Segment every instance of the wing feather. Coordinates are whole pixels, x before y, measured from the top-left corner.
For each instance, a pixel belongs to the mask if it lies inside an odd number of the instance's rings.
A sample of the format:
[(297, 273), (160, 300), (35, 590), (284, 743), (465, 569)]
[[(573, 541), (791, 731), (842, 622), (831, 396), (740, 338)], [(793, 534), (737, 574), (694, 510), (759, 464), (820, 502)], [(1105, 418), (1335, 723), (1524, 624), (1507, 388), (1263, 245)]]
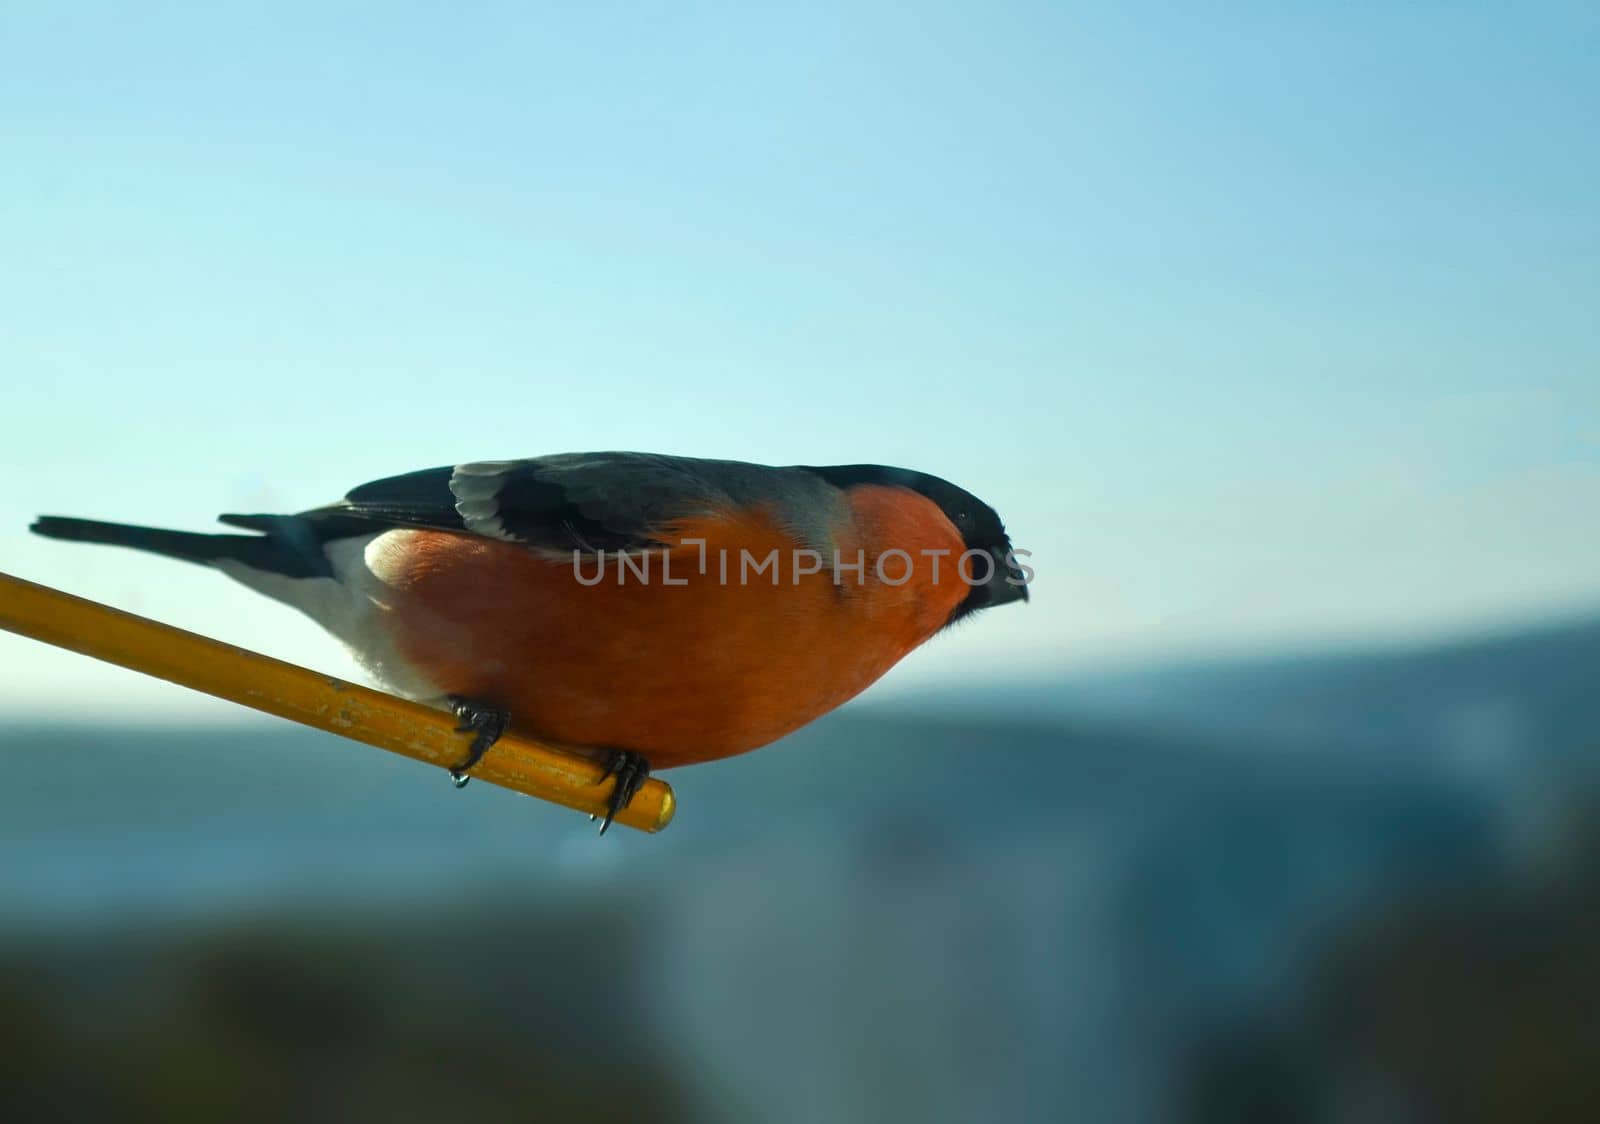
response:
[(361, 485), (336, 504), (302, 514), (334, 537), (380, 527), (411, 527), (464, 532), (552, 551), (640, 550), (668, 543), (672, 526), (681, 520), (753, 505), (769, 505), (806, 543), (826, 543), (843, 498), (836, 487), (809, 470), (628, 452), (558, 454), (521, 460), (486, 461), (424, 470)]

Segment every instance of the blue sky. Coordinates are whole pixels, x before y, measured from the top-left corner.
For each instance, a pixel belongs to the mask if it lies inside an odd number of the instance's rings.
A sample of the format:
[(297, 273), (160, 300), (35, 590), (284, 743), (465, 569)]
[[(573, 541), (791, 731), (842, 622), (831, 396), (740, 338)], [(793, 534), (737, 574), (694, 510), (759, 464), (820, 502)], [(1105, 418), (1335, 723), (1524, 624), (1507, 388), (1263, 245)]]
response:
[[(340, 673), (355, 674), (335, 645), (294, 614), (191, 567), (32, 539), (23, 528), (41, 510), (204, 529), (216, 511), (311, 507), (369, 478), (429, 465), (578, 449), (634, 448), (775, 462), (897, 462), (951, 477), (995, 504), (1038, 567), (1034, 601), (943, 636), (893, 674), (888, 689), (1168, 651), (1426, 637), (1600, 605), (1600, 72), (1600, 10), (1593, 5), (1362, 4), (838, 6), (274, 4), (7, 5), (0, 16), (0, 403), (9, 420), (0, 498), (0, 568)], [(227, 714), (171, 688), (0, 636), (0, 702), (16, 713), (68, 690), (147, 713)]]

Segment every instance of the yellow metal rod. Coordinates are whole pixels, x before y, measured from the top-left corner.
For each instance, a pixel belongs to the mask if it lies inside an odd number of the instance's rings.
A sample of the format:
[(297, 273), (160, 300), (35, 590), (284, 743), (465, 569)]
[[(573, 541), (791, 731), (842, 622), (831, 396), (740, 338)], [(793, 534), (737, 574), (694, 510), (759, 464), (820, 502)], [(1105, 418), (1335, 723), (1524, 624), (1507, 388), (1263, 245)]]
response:
[[(7, 575), (0, 573), (0, 628), (437, 766), (448, 767), (463, 760), (472, 736), (457, 731), (453, 715)], [(473, 777), (584, 812), (603, 816), (615, 779), (602, 780), (603, 766), (588, 757), (507, 733), (471, 772)], [(649, 833), (661, 830), (673, 819), (676, 798), (667, 783), (651, 778), (614, 821)]]

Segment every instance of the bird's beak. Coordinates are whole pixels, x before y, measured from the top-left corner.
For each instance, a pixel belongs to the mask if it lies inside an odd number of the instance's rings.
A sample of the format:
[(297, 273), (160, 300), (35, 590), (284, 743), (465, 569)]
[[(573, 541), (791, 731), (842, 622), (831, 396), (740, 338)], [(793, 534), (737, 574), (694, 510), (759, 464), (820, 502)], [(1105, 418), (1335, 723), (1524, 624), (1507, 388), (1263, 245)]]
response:
[(1001, 549), (990, 549), (996, 564), (993, 575), (988, 583), (988, 603), (993, 606), (1019, 601), (1025, 602), (1029, 600), (1027, 576), (1015, 562), (1008, 547)]

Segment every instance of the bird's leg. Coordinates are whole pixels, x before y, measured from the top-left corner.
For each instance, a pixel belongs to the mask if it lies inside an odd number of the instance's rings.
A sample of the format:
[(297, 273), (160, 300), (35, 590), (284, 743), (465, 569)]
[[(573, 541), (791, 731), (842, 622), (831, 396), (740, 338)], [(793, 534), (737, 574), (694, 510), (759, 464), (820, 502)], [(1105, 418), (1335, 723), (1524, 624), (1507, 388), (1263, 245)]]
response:
[[(607, 762), (606, 771), (597, 783), (602, 784), (612, 777), (616, 778), (615, 786), (608, 802), (608, 810), (598, 834), (604, 835), (618, 813), (627, 806), (649, 776), (650, 768), (647, 760), (639, 753), (619, 749), (612, 750)], [(599, 817), (591, 816), (591, 821)]]
[(488, 749), (498, 741), (507, 729), (510, 718), (508, 711), (453, 695), (448, 697), (451, 711), (460, 721), (458, 732), (476, 731), (476, 735), (471, 743), (466, 761), (448, 770), (457, 789), (464, 787), (469, 781), (467, 772), (478, 764)]

